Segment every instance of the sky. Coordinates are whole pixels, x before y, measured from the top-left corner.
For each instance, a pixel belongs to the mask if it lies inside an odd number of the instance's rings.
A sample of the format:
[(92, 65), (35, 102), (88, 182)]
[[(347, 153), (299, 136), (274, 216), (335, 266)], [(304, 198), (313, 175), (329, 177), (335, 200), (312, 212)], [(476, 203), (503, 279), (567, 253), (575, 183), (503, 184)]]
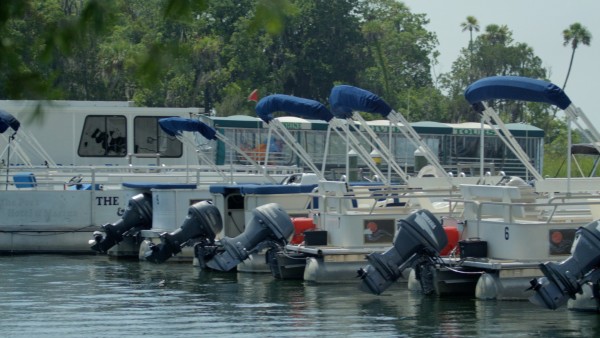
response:
[(468, 45), (469, 32), (462, 32), (460, 25), (470, 15), (478, 19), (481, 34), (488, 24), (506, 25), (512, 33), (514, 42), (525, 43), (533, 48), (535, 55), (541, 58), (543, 67), (548, 70), (550, 81), (562, 88), (568, 68), (572, 49), (570, 45), (563, 46), (562, 31), (577, 21), (585, 26), (592, 35), (591, 46), (580, 45), (576, 51), (573, 67), (564, 91), (569, 97), (574, 105), (580, 108), (596, 127), (600, 129), (600, 101), (595, 96), (600, 94), (600, 86), (594, 85), (592, 81), (600, 78), (600, 0), (420, 0), (402, 0), (412, 12), (425, 14), (430, 21), (426, 28), (437, 34), (440, 56), (434, 70), (436, 74), (449, 72), (461, 49)]

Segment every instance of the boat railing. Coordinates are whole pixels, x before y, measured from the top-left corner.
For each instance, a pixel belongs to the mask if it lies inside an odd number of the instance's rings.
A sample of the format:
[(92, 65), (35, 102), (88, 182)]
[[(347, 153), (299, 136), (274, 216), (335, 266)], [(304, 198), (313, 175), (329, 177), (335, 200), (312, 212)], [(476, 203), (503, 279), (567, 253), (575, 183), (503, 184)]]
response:
[(383, 213), (396, 213), (400, 215), (421, 208), (429, 209), (433, 212), (443, 210), (450, 214), (459, 212), (456, 208), (458, 204), (445, 200), (451, 197), (457, 196), (459, 192), (452, 189), (410, 189), (403, 185), (374, 185), (352, 186), (347, 190), (344, 182), (329, 182), (328, 186), (323, 184), (312, 196), (320, 199), (319, 206), (320, 212), (341, 214), (361, 212), (366, 214)]
[[(503, 175), (516, 176), (527, 178), (531, 176), (523, 165), (519, 159), (507, 157), (496, 157), (486, 156), (485, 161), (483, 164), (483, 174), (489, 173), (495, 175), (502, 173)], [(452, 172), (454, 175), (479, 176), (481, 169), (481, 164), (480, 159), (473, 157), (454, 157), (450, 164), (444, 165), (444, 169), (448, 172)], [(530, 161), (531, 165), (536, 164), (532, 161)]]
[(566, 224), (586, 224), (594, 220), (600, 219), (600, 199), (597, 195), (586, 194), (562, 196), (552, 198), (541, 201), (508, 201), (499, 201), (455, 199), (448, 200), (455, 203), (464, 203), (464, 220), (480, 222), (484, 220), (487, 222), (497, 222), (504, 225), (520, 223), (525, 224), (542, 224), (547, 225)]
[(246, 181), (255, 181), (266, 174), (275, 175), (281, 178), (293, 174), (302, 173), (302, 168), (286, 166), (266, 166), (260, 171), (253, 166), (245, 165), (223, 165), (223, 169), (228, 173), (227, 182), (210, 166), (196, 165), (192, 166), (180, 165), (172, 165), (159, 167), (143, 165), (130, 165), (124, 166), (110, 165), (104, 166), (58, 166), (54, 167), (40, 166), (15, 166), (0, 169), (0, 190), (7, 190), (97, 190), (116, 189), (120, 188), (124, 182), (147, 182), (180, 183), (203, 185), (214, 183), (233, 183), (239, 180)]
[(136, 158), (141, 158), (145, 159), (150, 158), (155, 158), (156, 160), (156, 166), (160, 168), (161, 162), (161, 158), (160, 153), (128, 153), (127, 156), (129, 166), (133, 165), (133, 159)]

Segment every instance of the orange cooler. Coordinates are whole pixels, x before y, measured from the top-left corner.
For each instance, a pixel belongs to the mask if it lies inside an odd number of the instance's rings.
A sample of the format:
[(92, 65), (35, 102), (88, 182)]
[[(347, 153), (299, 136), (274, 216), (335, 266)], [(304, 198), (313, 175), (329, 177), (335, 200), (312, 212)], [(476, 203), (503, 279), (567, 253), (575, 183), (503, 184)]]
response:
[(457, 246), (459, 239), (459, 232), (457, 227), (449, 226), (444, 226), (444, 228), (446, 235), (448, 239), (448, 244), (441, 250), (440, 255), (443, 256), (447, 255)]
[(294, 234), (289, 244), (301, 244), (304, 240), (304, 232), (308, 230), (312, 230), (316, 228), (316, 226), (313, 222), (312, 218), (304, 217), (296, 217), (291, 219), (294, 226)]

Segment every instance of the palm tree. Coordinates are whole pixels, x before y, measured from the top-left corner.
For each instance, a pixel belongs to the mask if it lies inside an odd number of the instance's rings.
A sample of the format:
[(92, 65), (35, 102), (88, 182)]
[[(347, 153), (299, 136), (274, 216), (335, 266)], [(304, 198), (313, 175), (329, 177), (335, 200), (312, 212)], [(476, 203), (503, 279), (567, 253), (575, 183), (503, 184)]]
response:
[(469, 65), (470, 69), (469, 80), (472, 81), (473, 73), (472, 69), (473, 57), (473, 31), (479, 32), (480, 27), (477, 19), (473, 16), (467, 16), (466, 21), (460, 24), (463, 32), (468, 30), (470, 35), (469, 46)]
[(492, 45), (497, 45), (506, 46), (512, 42), (512, 34), (509, 29), (508, 26), (504, 25), (500, 26), (495, 24), (490, 24), (485, 28), (485, 32), (482, 37)]
[(478, 32), (479, 32), (480, 28), (478, 21), (474, 16), (467, 16), (466, 21), (460, 24), (461, 28), (462, 26), (462, 31), (464, 32), (468, 30), (470, 34), (470, 37), (469, 48), (471, 48), (473, 40), (473, 31)]
[(571, 45), (572, 51), (569, 65), (568, 70), (562, 89), (565, 88), (571, 71), (575, 53), (575, 51), (578, 47), (581, 42), (584, 45), (589, 46), (592, 38), (591, 33), (587, 29), (587, 28), (579, 23), (573, 23), (567, 29), (563, 30), (563, 37), (564, 39), (563, 46)]

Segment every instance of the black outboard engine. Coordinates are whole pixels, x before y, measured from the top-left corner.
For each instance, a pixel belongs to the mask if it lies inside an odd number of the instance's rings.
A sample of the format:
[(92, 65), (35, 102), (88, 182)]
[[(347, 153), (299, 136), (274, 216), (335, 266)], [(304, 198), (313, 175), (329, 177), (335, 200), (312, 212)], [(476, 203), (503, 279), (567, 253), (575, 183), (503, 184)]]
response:
[[(553, 310), (565, 304), (569, 298), (575, 299), (576, 294), (582, 292), (581, 286), (588, 281), (597, 282), (598, 275), (593, 273), (600, 263), (600, 221), (597, 220), (577, 230), (575, 240), (572, 247), (572, 256), (560, 263), (549, 262), (540, 264), (540, 268), (545, 276), (530, 281), (531, 287), (536, 293), (528, 299), (533, 303)], [(594, 280), (589, 280), (588, 275), (592, 275)]]
[(246, 227), (243, 233), (234, 238), (225, 237), (220, 241), (224, 250), (207, 261), (206, 265), (210, 268), (221, 271), (230, 271), (253, 253), (271, 244), (277, 243), (283, 245), (287, 244), (294, 232), (294, 227), (290, 217), (282, 208), (281, 206), (275, 203), (270, 203), (261, 206), (252, 211), (253, 217)]
[(93, 232), (93, 240), (90, 239), (91, 249), (100, 253), (105, 253), (111, 248), (123, 240), (123, 234), (130, 230), (135, 228), (140, 229), (150, 229), (152, 224), (152, 199), (151, 194), (144, 193), (133, 196), (129, 201), (128, 205), (121, 219), (114, 223), (102, 225), (104, 235), (99, 231)]
[(382, 253), (373, 253), (368, 255), (367, 259), (370, 264), (358, 270), (358, 276), (362, 279), (361, 290), (379, 295), (401, 276), (403, 270), (423, 256), (437, 257), (439, 252), (446, 246), (448, 240), (442, 225), (430, 211), (423, 209), (415, 212), (403, 220), (399, 220), (397, 224), (398, 230), (393, 242), (393, 247)]
[(149, 249), (144, 256), (146, 260), (155, 263), (162, 263), (178, 253), (193, 239), (206, 245), (214, 245), (214, 241), (217, 234), (222, 231), (223, 227), (222, 219), (218, 208), (208, 201), (202, 201), (192, 205), (188, 210), (187, 216), (180, 228), (170, 233), (164, 233), (160, 234), (161, 243), (157, 245), (153, 244), (149, 244)]

